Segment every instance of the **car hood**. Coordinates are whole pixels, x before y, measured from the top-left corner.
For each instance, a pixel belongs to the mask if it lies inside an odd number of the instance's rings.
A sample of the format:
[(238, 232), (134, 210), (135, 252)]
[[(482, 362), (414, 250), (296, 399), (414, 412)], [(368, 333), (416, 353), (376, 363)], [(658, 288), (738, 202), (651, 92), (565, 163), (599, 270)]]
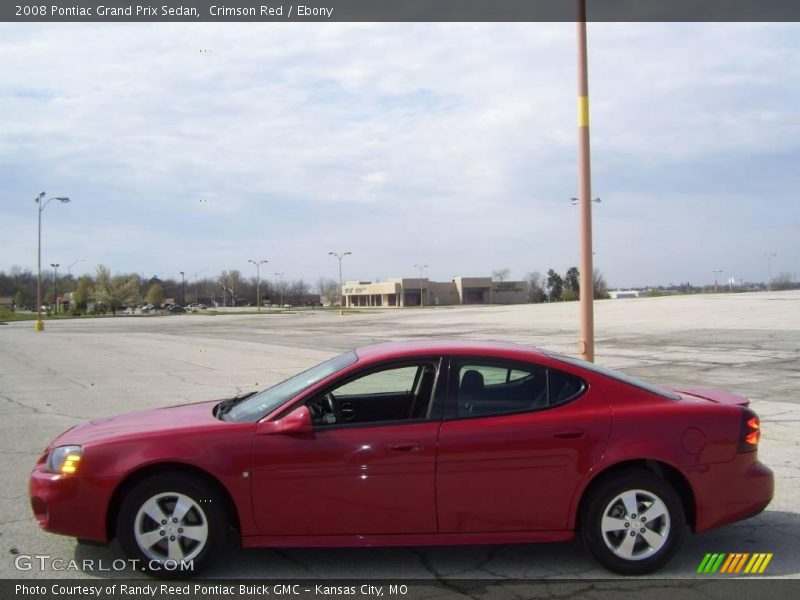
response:
[(744, 406), (748, 406), (750, 401), (745, 397), (725, 391), (707, 388), (689, 387), (669, 387), (667, 388), (683, 396), (689, 396), (721, 404)]
[(161, 408), (93, 420), (68, 430), (53, 442), (53, 445), (76, 444), (84, 445), (111, 439), (121, 439), (132, 436), (139, 437), (144, 434), (159, 435), (206, 426), (224, 425), (212, 413), (213, 408), (220, 400), (202, 402)]

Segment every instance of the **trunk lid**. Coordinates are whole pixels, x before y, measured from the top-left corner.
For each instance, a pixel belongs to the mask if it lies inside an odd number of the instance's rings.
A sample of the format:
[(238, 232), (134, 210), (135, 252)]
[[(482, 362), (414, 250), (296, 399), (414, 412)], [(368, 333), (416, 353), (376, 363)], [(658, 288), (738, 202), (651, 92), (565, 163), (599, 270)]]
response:
[(670, 387), (669, 389), (683, 396), (688, 396), (722, 404), (740, 406), (748, 406), (750, 402), (748, 398), (725, 391), (708, 388), (690, 387)]

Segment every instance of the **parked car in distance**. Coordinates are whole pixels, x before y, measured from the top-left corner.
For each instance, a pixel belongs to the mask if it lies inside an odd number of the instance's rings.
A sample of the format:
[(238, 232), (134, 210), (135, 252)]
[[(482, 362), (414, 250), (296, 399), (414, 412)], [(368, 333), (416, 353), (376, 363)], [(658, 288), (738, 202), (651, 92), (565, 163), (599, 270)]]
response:
[(169, 312), (175, 314), (186, 313), (186, 309), (183, 306), (179, 305), (171, 305), (167, 308)]
[[(371, 345), (331, 359), (270, 388), (219, 401), (201, 402), (91, 421), (66, 431), (47, 447), (31, 473), (29, 489), (33, 512), (42, 529), (102, 543), (118, 537), (125, 552), (154, 574), (184, 576), (206, 568), (230, 530), (236, 530), (244, 547), (301, 547), (482, 544), (565, 541), (578, 537), (599, 563), (618, 574), (646, 574), (663, 566), (679, 548), (687, 526), (699, 533), (760, 513), (773, 496), (773, 472), (758, 460), (760, 421), (743, 397), (722, 391), (689, 387), (661, 388), (598, 366), (525, 346), (467, 341), (428, 341)], [(178, 561), (180, 569), (164, 571), (167, 561)]]

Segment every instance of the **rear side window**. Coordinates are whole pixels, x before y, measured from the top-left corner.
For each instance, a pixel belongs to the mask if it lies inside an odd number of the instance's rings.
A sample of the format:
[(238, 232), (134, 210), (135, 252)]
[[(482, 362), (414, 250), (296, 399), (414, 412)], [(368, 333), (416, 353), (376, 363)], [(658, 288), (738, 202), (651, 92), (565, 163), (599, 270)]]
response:
[(578, 396), (585, 388), (583, 381), (574, 376), (533, 365), (521, 365), (517, 363), (487, 362), (476, 360), (461, 360), (455, 362), (456, 379), (454, 383), (455, 391), (451, 393), (451, 402), (448, 414), (451, 418), (460, 418), (499, 415), (539, 410), (562, 404)]
[(550, 369), (548, 370), (549, 396), (548, 406), (553, 406), (565, 403), (578, 396), (584, 390), (584, 384), (582, 380), (572, 375)]

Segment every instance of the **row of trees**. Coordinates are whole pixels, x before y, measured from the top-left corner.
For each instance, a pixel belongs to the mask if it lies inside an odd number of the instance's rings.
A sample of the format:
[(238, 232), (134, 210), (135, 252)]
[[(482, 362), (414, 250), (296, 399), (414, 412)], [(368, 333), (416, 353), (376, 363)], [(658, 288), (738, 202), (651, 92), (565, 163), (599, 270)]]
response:
[[(577, 267), (570, 267), (563, 277), (553, 269), (549, 269), (545, 277), (538, 271), (528, 273), (525, 278), (528, 288), (528, 301), (534, 303), (578, 300), (580, 295), (580, 274)], [(609, 297), (607, 284), (601, 272), (595, 268), (593, 275), (594, 299), (604, 299)]]
[[(148, 303), (160, 306), (167, 302), (182, 304), (193, 302), (231, 306), (238, 306), (256, 303), (256, 291), (258, 286), (262, 303), (306, 304), (318, 300), (315, 295), (319, 295), (324, 303), (339, 302), (339, 283), (332, 278), (320, 278), (313, 286), (302, 279), (291, 280), (281, 277), (272, 280), (262, 279), (257, 287), (256, 277), (244, 278), (238, 270), (223, 271), (219, 276), (188, 281), (184, 279), (149, 277), (139, 274), (111, 274), (106, 266), (100, 265), (94, 276), (86, 275), (76, 278), (70, 274), (56, 278), (53, 272), (43, 273), (42, 289), (43, 303), (48, 306), (56, 306), (58, 297), (63, 302), (66, 293), (71, 293), (71, 303), (73, 310), (84, 312), (92, 305), (96, 311), (116, 311), (125, 306), (135, 306)], [(13, 266), (8, 273), (0, 271), (0, 296), (12, 296), (15, 307), (35, 309), (37, 294), (37, 274)]]

